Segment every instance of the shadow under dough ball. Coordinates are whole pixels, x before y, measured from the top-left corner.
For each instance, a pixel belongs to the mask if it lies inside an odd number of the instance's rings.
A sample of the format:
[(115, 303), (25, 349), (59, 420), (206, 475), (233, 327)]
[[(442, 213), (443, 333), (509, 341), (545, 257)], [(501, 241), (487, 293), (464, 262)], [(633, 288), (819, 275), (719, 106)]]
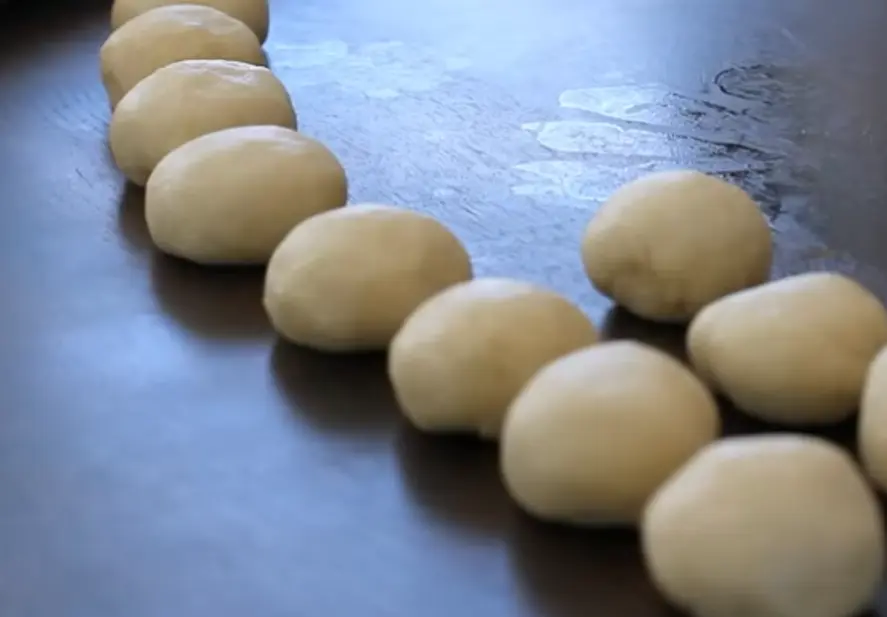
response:
[(160, 250), (175, 256), (208, 265), (265, 264), (288, 232), (310, 216), (345, 205), (348, 191), (345, 171), (333, 153), (321, 143), (293, 130), (275, 126), (249, 126), (231, 128), (202, 136), (174, 150), (156, 167), (147, 184), (145, 195), (145, 216), (151, 238)]
[(721, 393), (747, 414), (768, 422), (797, 426), (837, 423), (851, 416), (858, 407), (867, 370), (878, 351), (887, 343), (887, 310), (873, 294), (852, 279), (838, 273), (819, 272), (793, 276), (730, 295), (704, 308), (691, 323), (687, 336), (688, 355), (696, 371), (712, 388)]
[(788, 434), (730, 437), (706, 447), (679, 470), (655, 493), (646, 506), (641, 527), (641, 542), (646, 566), (657, 588), (675, 606), (696, 617), (750, 616), (759, 617), (847, 617), (860, 614), (872, 605), (880, 586), (884, 567), (884, 529), (880, 506), (852, 458), (839, 447), (820, 438)]
[(409, 317), (392, 342), (388, 357), (388, 370), (398, 402), (407, 417), (416, 427), (429, 432), (469, 432), (497, 439), (508, 406), (528, 380), (543, 366), (563, 355), (596, 342), (597, 333), (589, 318), (573, 303), (553, 291), (523, 281), (499, 278), (482, 278), (454, 286), (427, 300)]
[(598, 290), (632, 313), (647, 319), (664, 322), (687, 322), (707, 304), (729, 293), (765, 282), (769, 278), (773, 249), (769, 225), (753, 200), (739, 187), (700, 172), (680, 170), (649, 174), (622, 186), (599, 208), (586, 228), (581, 247), (582, 258), (588, 278)]
[[(260, 43), (264, 43), (268, 35), (270, 20), (270, 13), (268, 0), (189, 0), (186, 4), (209, 6), (225, 13), (237, 19), (245, 24), (253, 31)], [(111, 16), (111, 29), (115, 30), (121, 27), (129, 21), (142, 14), (158, 7), (176, 4), (183, 4), (182, 0), (115, 0), (112, 7)]]
[(293, 129), (297, 128), (296, 114), (286, 88), (269, 69), (240, 62), (221, 60), (184, 60), (165, 66), (140, 82), (120, 101), (112, 116), (109, 131), (110, 148), (116, 164), (132, 183), (144, 186), (157, 164), (173, 150), (200, 136), (235, 126), (272, 125)]
[(263, 303), (274, 328), (283, 338), (298, 344), (328, 352), (353, 352), (385, 349), (408, 316), (424, 301), (447, 287), (471, 279), (473, 275), (470, 257), (461, 243), (449, 229), (431, 216), (403, 208), (376, 204), (361, 204), (328, 211), (309, 218), (291, 231), (274, 252), (267, 267)]
[(134, 86), (160, 68), (181, 60), (198, 59), (213, 59), (239, 61), (261, 66), (267, 63), (258, 40), (251, 30), (238, 20), (214, 8), (197, 5), (183, 4), (160, 7), (139, 15), (111, 34), (100, 50), (100, 62), (103, 82), (112, 110)]

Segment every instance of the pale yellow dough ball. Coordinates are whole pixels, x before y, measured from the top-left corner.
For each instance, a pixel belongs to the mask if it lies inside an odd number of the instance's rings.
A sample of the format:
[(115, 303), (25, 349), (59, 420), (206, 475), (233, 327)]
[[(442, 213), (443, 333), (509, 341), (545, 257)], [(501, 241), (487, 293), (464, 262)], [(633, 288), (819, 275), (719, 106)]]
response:
[[(268, 34), (270, 18), (268, 0), (190, 0), (187, 4), (193, 4), (213, 7), (237, 19), (245, 24), (254, 32), (260, 43), (264, 43)], [(179, 0), (115, 0), (112, 7), (111, 18), (111, 24), (112, 30), (116, 30), (134, 18), (146, 12), (158, 7), (184, 3)]]
[(836, 273), (820, 272), (794, 276), (730, 295), (706, 307), (691, 323), (687, 337), (687, 347), (693, 366), (703, 379), (742, 410), (762, 420), (787, 425), (820, 425), (838, 422), (851, 416), (858, 407), (867, 370), (876, 353), (887, 343), (887, 311), (874, 295), (852, 279)]
[(671, 603), (693, 617), (853, 617), (872, 605), (881, 584), (884, 566), (884, 525), (878, 502), (853, 460), (840, 448), (819, 438), (787, 434), (728, 438), (704, 448), (658, 490), (646, 506), (640, 533), (647, 568), (656, 586)]
[(222, 12), (207, 6), (180, 4), (160, 7), (139, 15), (111, 34), (100, 50), (100, 63), (103, 82), (112, 108), (139, 82), (158, 69), (180, 60), (197, 59), (216, 59), (240, 61), (257, 65), (265, 65), (266, 61), (259, 42), (254, 33), (240, 21)]
[(385, 349), (408, 316), (425, 300), (444, 289), (472, 278), (471, 260), (463, 245), (447, 227), (430, 216), (403, 208), (376, 204), (363, 204), (332, 210), (307, 219), (288, 234), (272, 255), (266, 274), (264, 294), (264, 307), (276, 331), (285, 339), (304, 346), (330, 352), (364, 351)]
[(297, 129), (296, 115), (286, 87), (266, 68), (239, 62), (220, 60), (184, 60), (163, 67), (137, 84), (119, 103), (112, 116), (109, 131), (110, 147), (116, 164), (132, 183), (143, 186), (158, 163), (173, 150), (202, 135), (237, 126), (272, 125)]
[(418, 428), (431, 432), (470, 432), (497, 439), (507, 407), (523, 386), (542, 366), (563, 355), (597, 342), (596, 330), (586, 315), (570, 301), (553, 291), (522, 281), (498, 278), (483, 278), (453, 286), (424, 302), (407, 320), (392, 342), (388, 358), (388, 369), (397, 399), (408, 419)]
[(264, 264), (289, 231), (310, 216), (345, 205), (347, 198), (347, 182), (344, 169), (332, 152), (321, 143), (293, 130), (275, 126), (248, 126), (229, 129), (205, 135), (183, 145), (163, 159), (152, 174), (146, 186), (145, 211), (149, 233), (157, 246), (166, 253), (204, 264)]
[(666, 354), (635, 341), (606, 342), (569, 354), (547, 365), (530, 380), (508, 409), (501, 437), (501, 469), (508, 492), (525, 511), (539, 519), (570, 524), (598, 526), (638, 524), (645, 501), (678, 468), (696, 452), (719, 436), (720, 420), (713, 396), (689, 370)]
[(581, 250), (586, 273), (596, 289), (636, 315), (660, 322), (687, 322), (707, 304), (729, 293), (762, 283), (768, 279), (772, 260), (772, 241), (768, 223), (752, 199), (739, 187), (700, 172), (680, 170), (649, 174), (621, 187), (596, 212), (585, 230)]
[(887, 491), (887, 347), (875, 357), (868, 370), (861, 402), (857, 441), (861, 460), (868, 475), (882, 491)]

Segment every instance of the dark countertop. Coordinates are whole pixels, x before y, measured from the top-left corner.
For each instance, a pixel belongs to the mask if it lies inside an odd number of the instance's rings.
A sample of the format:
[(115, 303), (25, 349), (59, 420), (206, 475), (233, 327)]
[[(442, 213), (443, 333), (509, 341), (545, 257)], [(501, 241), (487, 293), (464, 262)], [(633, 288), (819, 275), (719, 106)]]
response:
[[(567, 531), (530, 522), (508, 501), (497, 478), (495, 449), (468, 440), (428, 439), (409, 429), (396, 413), (379, 356), (328, 358), (276, 343), (260, 306), (261, 271), (202, 269), (156, 255), (146, 235), (140, 193), (127, 189), (105, 150), (107, 107), (98, 79), (97, 50), (107, 32), (107, 3), (71, 1), (51, 7), (44, 2), (18, 3), (20, 14), (0, 13), (0, 225), (3, 295), (0, 323), (0, 614), (10, 617), (377, 617), (669, 615), (643, 574), (634, 534)], [(771, 217), (778, 242), (778, 274), (827, 267), (850, 272), (887, 299), (887, 251), (882, 238), (887, 220), (887, 78), (883, 73), (887, 5), (866, 0), (701, 0), (430, 0), (416, 4), (403, 0), (277, 0), (268, 48), (275, 69), (294, 95), (304, 131), (328, 143), (349, 171), (353, 200), (404, 203), (436, 214), (457, 232), (473, 253), (479, 274), (511, 275), (545, 283), (580, 301), (610, 337), (638, 337), (674, 351), (682, 346), (680, 329), (653, 327), (614, 310), (592, 292), (579, 265), (578, 238), (598, 199), (640, 171), (677, 163), (728, 174), (753, 192)], [(757, 431), (763, 427), (726, 410), (730, 431)], [(852, 423), (830, 433), (851, 447)]]

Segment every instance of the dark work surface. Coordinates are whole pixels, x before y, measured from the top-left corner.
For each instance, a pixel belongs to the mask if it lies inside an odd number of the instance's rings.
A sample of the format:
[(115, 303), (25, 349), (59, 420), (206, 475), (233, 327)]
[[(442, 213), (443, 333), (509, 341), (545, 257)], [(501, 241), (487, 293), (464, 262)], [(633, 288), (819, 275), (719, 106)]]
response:
[[(519, 514), (498, 481), (495, 449), (467, 440), (429, 439), (409, 429), (397, 414), (379, 357), (324, 357), (277, 343), (260, 307), (261, 272), (201, 269), (158, 256), (146, 236), (140, 193), (126, 189), (105, 148), (107, 106), (98, 80), (97, 49), (107, 33), (108, 5), (74, 1), (12, 3), (31, 14), (0, 13), (0, 269), (0, 615), (7, 617), (376, 617), (670, 615), (644, 577), (634, 534), (568, 531), (540, 525)], [(478, 273), (517, 276), (548, 284), (581, 303), (610, 337), (637, 337), (679, 350), (682, 331), (650, 326), (614, 310), (592, 292), (581, 271), (577, 241), (596, 203), (619, 183), (646, 170), (677, 163), (728, 175), (751, 190), (771, 217), (779, 248), (777, 274), (829, 267), (849, 272), (886, 298), (887, 78), (883, 73), (887, 4), (864, 0), (758, 0), (426, 0), (278, 0), (268, 49), (274, 68), (292, 91), (304, 131), (327, 142), (346, 164), (355, 200), (400, 203), (436, 214), (470, 246)], [(760, 426), (727, 412), (729, 430), (760, 430)], [(852, 424), (834, 434), (851, 447)]]

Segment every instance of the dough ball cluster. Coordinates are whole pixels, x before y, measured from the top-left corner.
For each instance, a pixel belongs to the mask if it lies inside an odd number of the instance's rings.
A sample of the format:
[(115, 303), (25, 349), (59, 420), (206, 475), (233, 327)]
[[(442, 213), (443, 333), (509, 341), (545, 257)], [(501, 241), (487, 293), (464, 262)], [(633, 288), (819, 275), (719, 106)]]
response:
[(267, 64), (261, 45), (253, 32), (242, 22), (216, 9), (206, 6), (187, 4), (179, 4), (161, 7), (142, 14), (129, 21), (109, 37), (100, 50), (100, 58), (102, 77), (112, 108), (137, 84), (160, 68), (181, 60), (205, 59), (238, 61), (261, 66)]
[[(887, 491), (887, 319), (884, 305), (858, 282), (835, 272), (810, 273), (769, 282), (774, 247), (767, 220), (743, 189), (691, 169), (649, 174), (618, 189), (590, 219), (576, 252), (593, 287), (627, 310), (650, 321), (687, 324), (688, 365), (638, 341), (600, 341), (595, 325), (571, 299), (543, 285), (494, 274), (476, 278), (468, 249), (446, 223), (411, 207), (371, 203), (349, 204), (346, 168), (329, 146), (301, 131), (287, 87), (267, 68), (262, 47), (269, 29), (268, 0), (200, 0), (185, 4), (164, 0), (115, 0), (111, 34), (101, 51), (102, 76), (113, 110), (108, 137), (114, 160), (130, 182), (145, 187), (145, 215), (150, 238), (163, 253), (210, 267), (245, 264), (265, 266), (262, 302), (271, 325), (283, 340), (326, 353), (388, 352), (388, 376), (403, 415), (416, 429), (442, 436), (468, 432), (498, 447), (502, 482), (518, 507), (541, 521), (594, 528), (625, 526), (639, 531), (646, 569), (665, 599), (696, 617), (848, 617), (872, 604), (884, 570), (884, 522), (869, 481)], [(861, 407), (858, 424), (862, 468), (835, 445), (795, 433), (723, 438), (716, 394), (764, 422), (795, 428), (841, 422)]]
[[(768, 282), (773, 248), (765, 220), (740, 188), (696, 172), (680, 171), (648, 175), (619, 189), (591, 219), (583, 239), (582, 256), (591, 283), (629, 311), (655, 322), (688, 322), (686, 351), (700, 384), (761, 421), (795, 430), (844, 422), (859, 409), (858, 438), (862, 467), (838, 446), (817, 437), (791, 433), (709, 439), (648, 485), (638, 519), (645, 565), (655, 585), (672, 604), (695, 617), (850, 617), (872, 606), (884, 576), (884, 518), (870, 482), (887, 491), (887, 321), (884, 304), (857, 281), (837, 272), (812, 272)], [(580, 508), (605, 492), (593, 492), (595, 471), (606, 466), (592, 458), (595, 442), (588, 436), (582, 454), (562, 463), (579, 430), (557, 430), (553, 411), (537, 411), (538, 422), (559, 438), (558, 448), (533, 451), (534, 457), (514, 455), (513, 471), (507, 466), (510, 427), (533, 415), (520, 405), (560, 365), (576, 364), (583, 351), (553, 363), (534, 378), (506, 416), (502, 465), (511, 491), (526, 510), (541, 518), (578, 523), (601, 519)], [(630, 373), (641, 383), (610, 377), (598, 388), (590, 370), (574, 374), (573, 388), (612, 396), (624, 384), (635, 397), (653, 382), (637, 368)], [(567, 382), (550, 377), (552, 386), (537, 397), (537, 409), (558, 408), (565, 417), (571, 406), (558, 400), (571, 396)], [(576, 398), (574, 417), (592, 418), (605, 405)], [(626, 480), (609, 477), (612, 489), (624, 497), (643, 475), (635, 471)], [(655, 445), (621, 448), (636, 465), (657, 450)], [(516, 470), (550, 475), (548, 482), (532, 477), (522, 485), (509, 479)], [(625, 413), (618, 428), (600, 432), (611, 444), (629, 423)], [(564, 487), (570, 476), (562, 470), (574, 464), (580, 482)], [(539, 428), (527, 430), (524, 445), (544, 433)]]
[(116, 164), (133, 184), (144, 186), (154, 169), (164, 157), (195, 138), (227, 128), (254, 125), (274, 125), (293, 129), (297, 127), (296, 114), (286, 88), (269, 69), (241, 62), (203, 59), (179, 61), (159, 69), (141, 81), (124, 96), (113, 113), (109, 130), (110, 147)]

